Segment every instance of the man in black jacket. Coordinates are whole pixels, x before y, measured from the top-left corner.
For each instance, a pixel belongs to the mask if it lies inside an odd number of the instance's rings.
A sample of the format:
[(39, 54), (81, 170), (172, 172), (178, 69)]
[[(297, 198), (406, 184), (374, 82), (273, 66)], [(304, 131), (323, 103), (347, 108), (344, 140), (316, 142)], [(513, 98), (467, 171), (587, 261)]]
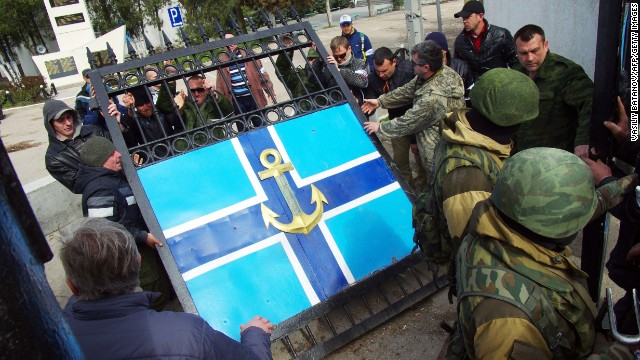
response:
[(463, 18), (464, 29), (457, 37), (454, 44), (455, 57), (466, 61), (470, 68), (474, 81), (485, 72), (491, 69), (501, 67), (511, 67), (517, 63), (517, 59), (515, 45), (513, 37), (507, 29), (493, 25), (490, 25), (484, 17), (484, 8), (482, 2), (473, 0), (465, 3), (462, 10), (454, 15), (455, 18)]
[(88, 140), (80, 153), (82, 163), (78, 172), (74, 190), (78, 193), (82, 193), (82, 208), (84, 217), (101, 217), (121, 224), (133, 235), (142, 258), (140, 285), (144, 290), (162, 292), (160, 296), (151, 304), (154, 309), (161, 310), (170, 300), (172, 293), (171, 287), (155, 250), (155, 246), (163, 246), (162, 242), (149, 232), (132, 191), (122, 170), (121, 155), (115, 148), (112, 142), (105, 138), (95, 137)]
[(43, 106), (44, 125), (48, 133), (49, 143), (45, 156), (45, 162), (46, 168), (53, 177), (71, 191), (73, 191), (76, 178), (80, 163), (80, 157), (79, 152), (89, 138), (94, 136), (109, 137), (108, 133), (100, 127), (89, 125), (84, 126), (76, 111), (71, 108), (61, 100), (48, 100)]
[[(383, 94), (387, 93), (406, 84), (415, 77), (411, 61), (397, 59), (389, 48), (385, 47), (380, 47), (373, 54), (374, 74), (369, 77), (369, 82), (365, 92), (365, 98), (377, 98)], [(412, 188), (417, 191), (423, 191), (422, 187), (426, 185), (426, 174), (420, 160), (420, 156), (417, 156), (417, 145), (412, 148), (416, 149), (417, 176), (414, 182), (409, 158), (410, 156), (411, 145), (416, 143), (415, 134), (391, 138), (391, 142), (393, 151), (393, 160), (403, 177)], [(412, 107), (412, 105), (407, 105), (401, 107), (389, 109), (389, 120), (404, 115), (406, 111)]]
[(60, 255), (67, 279), (67, 283), (73, 294), (65, 308), (63, 314), (86, 358), (93, 359), (209, 359), (268, 360), (272, 358), (270, 348), (270, 336), (273, 326), (269, 320), (257, 316), (241, 327), (241, 339), (240, 343), (213, 329), (205, 320), (194, 314), (169, 312), (156, 312), (149, 309), (149, 302), (156, 294), (135, 291), (140, 269), (140, 257), (133, 238), (122, 226), (104, 219), (90, 219), (83, 223), (63, 244)]

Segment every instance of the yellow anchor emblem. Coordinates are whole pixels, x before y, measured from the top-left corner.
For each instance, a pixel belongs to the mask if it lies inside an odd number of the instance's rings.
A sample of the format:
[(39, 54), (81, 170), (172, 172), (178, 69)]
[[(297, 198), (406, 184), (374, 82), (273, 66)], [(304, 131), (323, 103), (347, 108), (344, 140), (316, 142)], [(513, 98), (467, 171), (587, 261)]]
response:
[[(312, 194), (311, 199), (311, 204), (316, 203), (316, 208), (312, 214), (307, 214), (302, 211), (284, 174), (285, 172), (293, 170), (293, 166), (290, 162), (286, 163), (281, 163), (282, 159), (280, 153), (274, 149), (265, 149), (260, 156), (260, 162), (266, 169), (257, 173), (262, 181), (273, 176), (293, 216), (293, 220), (288, 224), (283, 224), (275, 219), (280, 216), (263, 204), (261, 204), (261, 210), (263, 219), (268, 229), (270, 223), (277, 229), (284, 232), (309, 234), (312, 229), (317, 225), (321, 218), (323, 213), (323, 202), (328, 204), (328, 202), (323, 194), (313, 185), (311, 185)], [(269, 156), (273, 157), (274, 161), (269, 161)]]

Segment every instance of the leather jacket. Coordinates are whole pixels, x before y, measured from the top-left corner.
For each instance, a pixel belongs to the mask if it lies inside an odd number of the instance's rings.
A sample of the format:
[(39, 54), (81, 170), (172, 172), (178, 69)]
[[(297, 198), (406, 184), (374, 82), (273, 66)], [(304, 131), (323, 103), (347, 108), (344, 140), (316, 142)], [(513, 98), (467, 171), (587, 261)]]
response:
[(476, 52), (472, 41), (464, 30), (458, 35), (454, 43), (455, 57), (466, 61), (471, 72), (474, 81), (485, 72), (491, 69), (501, 67), (511, 67), (516, 64), (517, 60), (514, 39), (507, 29), (490, 24), (484, 19), (486, 29), (483, 33), (479, 52)]

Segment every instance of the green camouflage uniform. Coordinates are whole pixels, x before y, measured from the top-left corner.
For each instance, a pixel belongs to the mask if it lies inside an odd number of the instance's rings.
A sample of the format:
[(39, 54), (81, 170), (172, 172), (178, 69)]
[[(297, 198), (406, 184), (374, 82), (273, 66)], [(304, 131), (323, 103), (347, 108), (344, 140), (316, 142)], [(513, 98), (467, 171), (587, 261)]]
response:
[(279, 72), (278, 76), (283, 84), (291, 91), (293, 97), (298, 97), (306, 95), (306, 94), (320, 90), (320, 86), (315, 82), (310, 81), (309, 76), (306, 70), (300, 67), (294, 67), (286, 58), (283, 54), (279, 54), (276, 60), (276, 66)]
[(444, 232), (447, 244), (441, 244), (443, 253), (436, 255), (443, 261), (449, 261), (453, 249), (457, 249), (461, 240), (466, 234), (465, 229), (473, 208), (478, 201), (487, 199), (490, 195), (496, 179), (505, 159), (510, 155), (511, 145), (500, 144), (488, 137), (473, 130), (470, 126), (465, 115), (468, 109), (461, 109), (442, 121), (442, 139), (436, 148), (434, 162), (438, 165), (435, 171), (433, 189), (436, 203), (446, 230)]
[[(589, 128), (591, 119), (593, 83), (579, 65), (559, 55), (549, 52), (539, 69), (534, 80), (539, 89), (540, 95), (539, 117), (521, 126), (515, 140), (514, 153), (523, 150), (534, 147), (550, 147), (562, 149), (573, 152), (576, 146), (589, 144)], [(518, 63), (513, 69), (527, 74), (527, 70)]]
[(632, 176), (593, 190), (593, 179), (587, 166), (576, 156), (558, 149), (536, 148), (518, 154), (507, 161), (497, 180), (490, 199), (478, 203), (474, 209), (469, 224), (469, 233), (463, 241), (456, 258), (458, 309), (458, 333), (454, 336), (447, 355), (448, 359), (495, 359), (633, 359), (629, 349), (617, 343), (606, 340), (595, 328), (596, 309), (587, 292), (586, 275), (569, 257), (571, 252), (564, 242), (575, 234), (601, 211), (634, 187), (636, 179)]
[(434, 149), (440, 138), (439, 122), (449, 113), (464, 107), (464, 86), (461, 77), (454, 71), (446, 66), (444, 66), (430, 78), (426, 80), (421, 79), (417, 76), (407, 84), (388, 93), (381, 95), (378, 99), (382, 108), (394, 108), (410, 104), (414, 105), (404, 115), (380, 124), (379, 132), (390, 137), (404, 136), (415, 133), (423, 166), (427, 173), (427, 183), (430, 184), (432, 180)]

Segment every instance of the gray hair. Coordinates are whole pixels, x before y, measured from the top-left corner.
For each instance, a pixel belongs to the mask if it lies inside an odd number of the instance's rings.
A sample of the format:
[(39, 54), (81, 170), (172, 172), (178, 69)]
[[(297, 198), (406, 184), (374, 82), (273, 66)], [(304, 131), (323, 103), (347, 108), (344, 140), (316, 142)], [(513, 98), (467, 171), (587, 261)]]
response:
[(95, 300), (113, 297), (133, 292), (137, 286), (140, 266), (139, 255), (135, 241), (130, 233), (121, 225), (102, 218), (89, 218), (81, 223), (77, 229), (68, 237), (63, 240), (60, 256), (67, 278), (78, 290), (81, 300)]
[(442, 67), (443, 63), (442, 57), (443, 57), (441, 48), (434, 40), (428, 40), (417, 44), (412, 48), (411, 52), (411, 56), (417, 55), (418, 60), (418, 64), (423, 65), (428, 64), (430, 68), (431, 72), (435, 72), (439, 71)]

